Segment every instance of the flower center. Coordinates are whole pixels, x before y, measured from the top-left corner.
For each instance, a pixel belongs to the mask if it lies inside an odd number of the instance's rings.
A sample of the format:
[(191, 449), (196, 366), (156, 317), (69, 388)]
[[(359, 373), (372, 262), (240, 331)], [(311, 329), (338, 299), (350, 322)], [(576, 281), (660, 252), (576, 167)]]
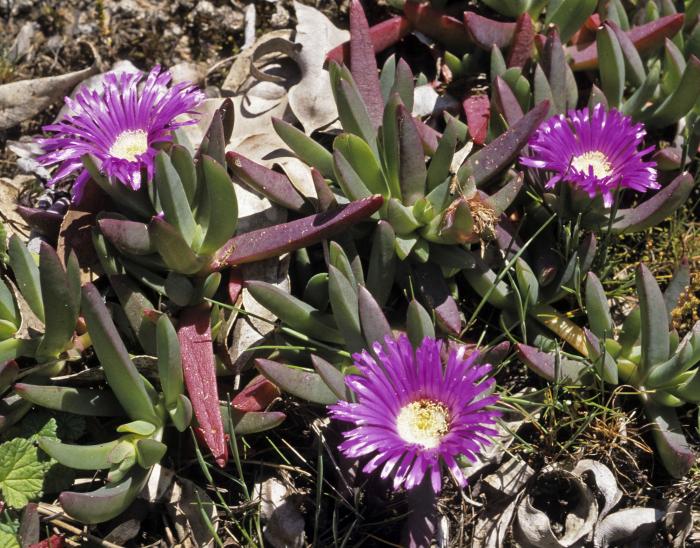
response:
[(119, 134), (110, 148), (109, 152), (110, 156), (129, 161), (136, 161), (138, 156), (148, 151), (148, 134), (142, 130), (128, 130)]
[(450, 416), (448, 409), (441, 403), (431, 400), (418, 400), (402, 407), (398, 415), (396, 423), (399, 436), (407, 442), (420, 445), (427, 449), (437, 447), (442, 439), (449, 430)]
[(589, 151), (572, 158), (571, 163), (571, 167), (577, 171), (585, 174), (589, 174), (589, 168), (593, 168), (593, 173), (595, 177), (601, 179), (610, 176), (612, 173), (612, 167), (606, 155), (599, 151)]

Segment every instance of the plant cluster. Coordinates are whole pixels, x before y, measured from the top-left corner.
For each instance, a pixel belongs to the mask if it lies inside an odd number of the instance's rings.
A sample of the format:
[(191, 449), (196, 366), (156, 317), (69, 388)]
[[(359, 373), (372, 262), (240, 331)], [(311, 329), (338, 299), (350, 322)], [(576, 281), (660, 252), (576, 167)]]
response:
[[(618, 311), (605, 285), (618, 274), (608, 264), (619, 237), (655, 227), (688, 206), (700, 136), (696, 90), (700, 82), (700, 1), (685, 2), (683, 13), (667, 0), (626, 11), (621, 0), (484, 1), (477, 12), (458, 2), (401, 3), (401, 14), (370, 28), (358, 0), (350, 3), (351, 40), (327, 54), (327, 67), (339, 119), (333, 131), (318, 138), (281, 119), (273, 128), (294, 155), (310, 166), (315, 194), (305, 195), (286, 175), (259, 164), (227, 146), (235, 124), (231, 100), (221, 100), (200, 143), (190, 143), (182, 127), (194, 122), (203, 94), (190, 85), (169, 86), (169, 75), (156, 66), (148, 75), (110, 74), (101, 91), (82, 90), (66, 103), (71, 114), (46, 128), (41, 163), (59, 166), (49, 184), (75, 176), (70, 212), (83, 212), (86, 252), (67, 239), (59, 251), (44, 242), (36, 255), (16, 236), (9, 238), (0, 290), (0, 430), (9, 432), (43, 410), (95, 418), (115, 428), (108, 441), (90, 445), (43, 430), (20, 448), (15, 438), (0, 445), (0, 490), (6, 503), (17, 509), (38, 496), (48, 465), (36, 465), (29, 480), (13, 488), (11, 468), (45, 461), (98, 475), (105, 483), (95, 491), (66, 490), (58, 497), (63, 511), (86, 525), (104, 522), (127, 510), (170, 449), (169, 442), (190, 428), (218, 466), (226, 468), (241, 439), (282, 424), (286, 415), (271, 406), (280, 391), (319, 406), (343, 438), (337, 447), (348, 470), (391, 479), (393, 490), (424, 494), (432, 509), (447, 475), (461, 489), (484, 448), (497, 442), (499, 416), (524, 402), (541, 406), (541, 391), (514, 396), (508, 375), (518, 364), (506, 361), (511, 352), (536, 375), (529, 382), (603, 394), (623, 385), (641, 401), (661, 463), (672, 477), (683, 478), (695, 463), (691, 427), (676, 411), (696, 409), (700, 401), (700, 322), (681, 335), (672, 327), (673, 312), (691, 280), (686, 260), (663, 292), (645, 264), (636, 268), (634, 307)], [(376, 57), (414, 30), (429, 36), (440, 51), (445, 94), (461, 94), (460, 111), (424, 118), (413, 116), (416, 90), (428, 77), (414, 74), (407, 61), (390, 54), (379, 70)], [(235, 370), (229, 350), (232, 328), (250, 312), (241, 307), (243, 290), (278, 319), (268, 341), (250, 350), (255, 369)], [(237, 188), (253, 191), (289, 213), (292, 220), (246, 232), (240, 231)], [(240, 266), (291, 254), (292, 291), (245, 275)], [(252, 381), (230, 401), (219, 394), (220, 377), (233, 374)], [(23, 215), (45, 229), (48, 212), (24, 208)], [(101, 373), (80, 383), (71, 382), (85, 364)], [(153, 367), (146, 372), (138, 356), (147, 355)], [(416, 546), (427, 541), (411, 529)]]

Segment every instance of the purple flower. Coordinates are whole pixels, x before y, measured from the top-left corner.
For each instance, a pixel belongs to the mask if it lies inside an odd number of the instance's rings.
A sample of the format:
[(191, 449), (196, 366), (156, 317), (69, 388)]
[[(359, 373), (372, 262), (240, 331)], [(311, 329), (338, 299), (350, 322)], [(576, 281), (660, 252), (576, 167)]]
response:
[(80, 170), (73, 187), (73, 195), (77, 200), (89, 176), (81, 161), (82, 156), (89, 154), (96, 159), (101, 170), (113, 184), (115, 180), (137, 191), (142, 186), (144, 168), (147, 182), (152, 180), (157, 143), (172, 141), (172, 132), (175, 128), (196, 122), (192, 120), (176, 121), (177, 116), (193, 113), (193, 109), (203, 100), (204, 95), (191, 84), (181, 83), (169, 88), (171, 74), (155, 66), (144, 80), (144, 74), (126, 72), (105, 74), (103, 89), (97, 91), (82, 87), (73, 100), (66, 96), (65, 101), (71, 112), (57, 123), (45, 126), (44, 130), (56, 133), (51, 138), (38, 139), (46, 153), (37, 160), (45, 166), (61, 164), (47, 184), (51, 185), (75, 172)]
[(529, 141), (530, 156), (520, 158), (522, 164), (531, 167), (546, 170), (553, 174), (546, 184), (546, 188), (552, 188), (561, 181), (566, 181), (583, 190), (592, 198), (601, 193), (605, 207), (611, 207), (613, 200), (613, 192), (619, 188), (629, 188), (642, 192), (660, 187), (656, 179), (655, 162), (644, 161), (643, 157), (652, 151), (654, 147), (638, 150), (646, 133), (643, 124), (633, 124), (631, 119), (614, 109), (608, 111), (599, 103), (593, 109), (592, 113), (586, 108), (554, 116), (542, 124)]
[(483, 395), (495, 384), (493, 379), (478, 382), (491, 370), (491, 365), (476, 365), (477, 351), (464, 358), (464, 348), (451, 351), (444, 367), (440, 357), (441, 343), (427, 337), (415, 351), (406, 336), (402, 335), (396, 341), (387, 336), (384, 346), (376, 342), (373, 347), (378, 360), (366, 351), (354, 355), (355, 363), (361, 374), (346, 377), (346, 384), (357, 396), (357, 403), (342, 401), (329, 407), (331, 416), (338, 420), (354, 423), (355, 427), (344, 433), (345, 439), (338, 448), (347, 456), (352, 458), (373, 455), (362, 470), (369, 474), (382, 465), (381, 478), (393, 475), (393, 489), (411, 489), (420, 484), (425, 475), (429, 473), (434, 491), (439, 493), (441, 486), (441, 464), (445, 464), (461, 487), (467, 483), (455, 457), (463, 454), (473, 462), (483, 446), (492, 443), (488, 436), (498, 435), (492, 426), (500, 412), (486, 408), (498, 400), (498, 395)]

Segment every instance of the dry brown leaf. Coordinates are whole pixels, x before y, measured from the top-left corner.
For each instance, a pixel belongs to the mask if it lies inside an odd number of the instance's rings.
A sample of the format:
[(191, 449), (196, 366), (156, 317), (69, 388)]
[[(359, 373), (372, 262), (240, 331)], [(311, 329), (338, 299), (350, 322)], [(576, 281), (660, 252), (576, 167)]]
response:
[(140, 496), (150, 502), (163, 502), (174, 529), (178, 542), (178, 546), (185, 548), (204, 548), (214, 545), (214, 540), (202, 514), (203, 512), (216, 529), (218, 525), (218, 513), (216, 507), (207, 493), (193, 482), (185, 478), (178, 476), (172, 471), (157, 464), (153, 470), (146, 486)]
[(286, 473), (283, 480), (273, 477), (261, 483), (255, 483), (253, 497), (260, 500), (260, 512), (265, 521), (264, 534), (267, 541), (275, 548), (298, 548), (305, 546), (304, 519), (293, 502), (294, 492), (294, 487), (289, 477)]
[(11, 179), (7, 178), (0, 178), (0, 221), (10, 233), (27, 236), (29, 233), (29, 229), (26, 223), (16, 211), (20, 194), (27, 183), (34, 181), (34, 177), (26, 175), (19, 175)]
[(294, 1), (297, 23), (295, 41), (303, 47), (296, 57), (301, 73), (301, 81), (289, 91), (289, 106), (308, 134), (332, 123), (337, 117), (337, 111), (331, 89), (328, 73), (323, 68), (326, 54), (333, 48), (349, 39), (349, 32), (337, 28), (324, 14), (312, 7)]
[(23, 80), (6, 84), (0, 86), (0, 130), (9, 129), (24, 121), (33, 117), (51, 105), (61, 100), (77, 85), (87, 78), (98, 73), (97, 64), (86, 69), (57, 76), (52, 76), (30, 80)]

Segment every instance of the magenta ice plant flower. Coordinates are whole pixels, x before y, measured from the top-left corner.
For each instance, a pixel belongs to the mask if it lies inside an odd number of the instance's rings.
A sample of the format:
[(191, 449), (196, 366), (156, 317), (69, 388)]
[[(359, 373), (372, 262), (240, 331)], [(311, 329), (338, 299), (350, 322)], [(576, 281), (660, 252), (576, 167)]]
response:
[(550, 175), (545, 188), (553, 188), (559, 183), (567, 183), (583, 190), (592, 198), (601, 195), (606, 208), (613, 204), (613, 193), (620, 188), (629, 188), (641, 192), (659, 187), (654, 161), (645, 161), (643, 157), (653, 151), (653, 146), (639, 150), (646, 132), (642, 123), (633, 124), (631, 118), (614, 109), (607, 110), (599, 103), (592, 109), (571, 110), (567, 113), (554, 116), (542, 123), (529, 142), (529, 155), (521, 158), (521, 163), (526, 166), (547, 171)]
[(332, 418), (354, 424), (344, 435), (345, 439), (338, 448), (349, 458), (372, 456), (362, 470), (368, 474), (381, 467), (381, 478), (393, 477), (393, 489), (413, 489), (428, 473), (435, 493), (440, 491), (443, 465), (447, 467), (460, 486), (466, 485), (466, 479), (456, 459), (460, 454), (472, 461), (497, 432), (493, 427), (500, 412), (490, 408), (499, 398), (490, 392), (495, 380), (484, 378), (491, 369), (491, 365), (477, 364), (478, 351), (464, 357), (464, 348), (450, 352), (445, 365), (441, 359), (441, 342), (427, 337), (415, 351), (405, 334), (395, 340), (388, 336), (384, 345), (375, 342), (373, 348), (376, 358), (366, 350), (353, 356), (360, 374), (346, 376), (346, 385), (356, 394), (357, 402), (341, 401), (329, 407)]
[(44, 127), (44, 131), (53, 132), (51, 137), (38, 140), (46, 153), (37, 160), (45, 166), (60, 164), (47, 184), (51, 185), (79, 171), (73, 187), (74, 197), (79, 196), (89, 176), (80, 159), (87, 153), (95, 158), (101, 171), (112, 183), (118, 182), (138, 191), (142, 184), (144, 171), (147, 181), (152, 180), (157, 144), (171, 141), (173, 129), (196, 122), (192, 117), (181, 119), (181, 115), (192, 115), (196, 106), (204, 99), (203, 93), (190, 83), (181, 83), (170, 87), (171, 74), (156, 66), (146, 75), (140, 72), (112, 72), (105, 75), (103, 88), (93, 91), (83, 86), (73, 99), (66, 97), (65, 102), (70, 112), (58, 122)]

